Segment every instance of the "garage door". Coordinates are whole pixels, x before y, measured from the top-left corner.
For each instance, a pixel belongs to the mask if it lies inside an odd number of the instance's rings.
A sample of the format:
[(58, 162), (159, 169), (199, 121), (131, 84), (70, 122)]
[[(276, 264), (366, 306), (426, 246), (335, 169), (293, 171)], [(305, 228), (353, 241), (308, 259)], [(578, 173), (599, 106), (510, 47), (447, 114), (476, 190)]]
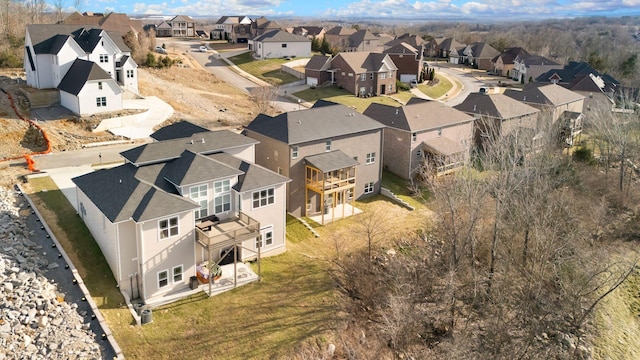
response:
[(405, 83), (409, 83), (412, 80), (417, 80), (416, 75), (414, 74), (401, 74), (400, 77), (400, 81)]
[(307, 77), (307, 85), (312, 86), (317, 86), (318, 82), (318, 78), (314, 77)]

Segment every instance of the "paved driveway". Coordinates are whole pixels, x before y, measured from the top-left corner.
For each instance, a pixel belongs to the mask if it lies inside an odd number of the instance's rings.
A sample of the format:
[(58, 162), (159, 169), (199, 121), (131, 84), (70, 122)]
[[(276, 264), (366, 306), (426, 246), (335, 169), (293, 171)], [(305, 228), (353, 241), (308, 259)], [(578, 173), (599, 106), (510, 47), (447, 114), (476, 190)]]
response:
[(153, 132), (154, 127), (163, 122), (173, 115), (174, 109), (168, 104), (162, 100), (154, 96), (150, 96), (142, 99), (132, 99), (124, 100), (123, 104), (125, 109), (147, 109), (143, 113), (114, 118), (105, 119), (98, 125), (94, 131), (108, 131), (116, 135), (125, 137), (131, 139), (139, 139), (148, 138)]

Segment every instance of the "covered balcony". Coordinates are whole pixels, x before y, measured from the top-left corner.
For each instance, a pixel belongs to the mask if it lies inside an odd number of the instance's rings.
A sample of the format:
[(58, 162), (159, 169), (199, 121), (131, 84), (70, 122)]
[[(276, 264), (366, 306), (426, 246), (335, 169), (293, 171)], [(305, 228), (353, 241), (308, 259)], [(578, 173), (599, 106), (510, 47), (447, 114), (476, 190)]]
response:
[(431, 168), (435, 176), (442, 176), (458, 170), (464, 166), (466, 162), (468, 150), (466, 149), (460, 144), (450, 139), (443, 137), (436, 138), (427, 140), (422, 143), (422, 147), (424, 154), (426, 165)]
[(583, 113), (577, 112), (565, 111), (561, 117), (561, 135), (563, 139), (566, 146), (571, 147), (582, 132), (583, 127), (584, 115)]
[(322, 225), (353, 215), (358, 212), (355, 207), (356, 167), (359, 163), (351, 157), (338, 150), (306, 157), (305, 198), (306, 207), (305, 215), (311, 217)]

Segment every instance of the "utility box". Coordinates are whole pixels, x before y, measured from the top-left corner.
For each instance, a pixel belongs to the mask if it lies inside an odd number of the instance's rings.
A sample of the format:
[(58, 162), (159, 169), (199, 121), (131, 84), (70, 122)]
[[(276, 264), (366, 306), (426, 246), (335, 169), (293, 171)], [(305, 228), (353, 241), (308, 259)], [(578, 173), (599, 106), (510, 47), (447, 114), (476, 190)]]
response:
[(199, 285), (199, 281), (197, 277), (198, 276), (191, 276), (189, 280), (189, 287), (193, 290), (197, 289)]

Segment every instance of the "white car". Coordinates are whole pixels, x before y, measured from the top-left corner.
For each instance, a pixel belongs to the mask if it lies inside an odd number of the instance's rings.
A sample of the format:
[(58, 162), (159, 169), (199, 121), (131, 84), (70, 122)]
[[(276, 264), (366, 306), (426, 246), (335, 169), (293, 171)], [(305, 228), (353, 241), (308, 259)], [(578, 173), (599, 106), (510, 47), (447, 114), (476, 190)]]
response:
[(207, 52), (208, 50), (206, 46), (200, 46), (199, 49), (200, 52)]
[(416, 79), (412, 79), (411, 81), (410, 79), (410, 87), (412, 88), (416, 88), (418, 85), (418, 83)]
[(163, 47), (159, 46), (158, 45), (155, 49), (156, 52), (162, 54), (167, 54), (167, 52)]

